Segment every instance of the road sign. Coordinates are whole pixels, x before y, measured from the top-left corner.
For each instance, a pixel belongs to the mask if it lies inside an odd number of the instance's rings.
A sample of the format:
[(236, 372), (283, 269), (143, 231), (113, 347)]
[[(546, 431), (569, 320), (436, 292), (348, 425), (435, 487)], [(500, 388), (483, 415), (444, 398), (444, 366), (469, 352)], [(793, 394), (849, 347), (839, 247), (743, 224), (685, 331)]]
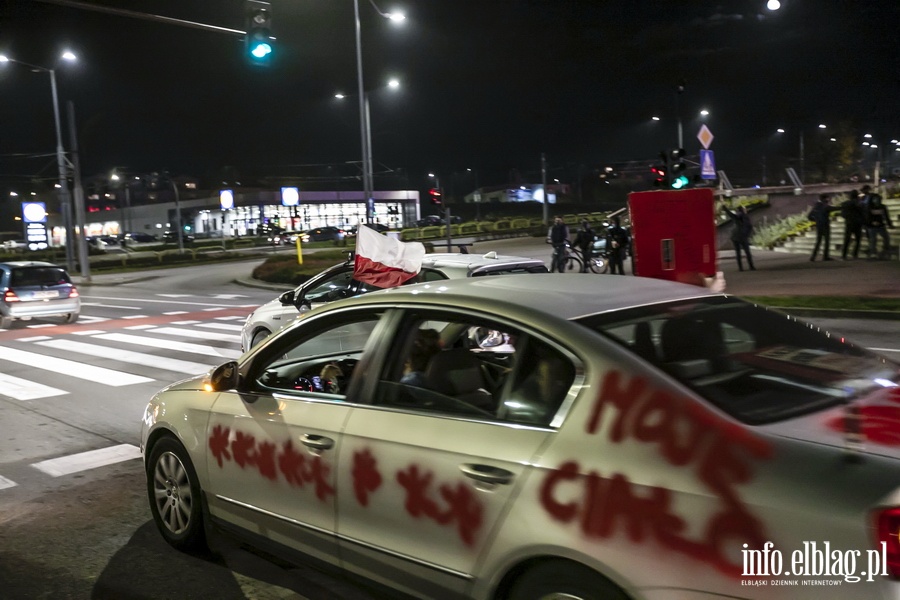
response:
[(707, 180), (711, 180), (716, 179), (716, 171), (713, 151), (707, 149), (705, 150), (700, 150), (700, 156), (701, 178)]
[(712, 133), (704, 123), (700, 129), (697, 136), (698, 140), (702, 143), (704, 149), (708, 149), (712, 142), (714, 138)]

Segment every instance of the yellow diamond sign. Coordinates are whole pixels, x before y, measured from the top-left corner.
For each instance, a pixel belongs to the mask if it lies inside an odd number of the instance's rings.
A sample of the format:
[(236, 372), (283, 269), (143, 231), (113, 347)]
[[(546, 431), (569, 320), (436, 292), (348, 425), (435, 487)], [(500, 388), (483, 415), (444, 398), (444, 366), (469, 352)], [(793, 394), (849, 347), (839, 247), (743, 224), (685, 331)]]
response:
[(701, 127), (697, 137), (703, 146), (704, 149), (708, 149), (714, 138), (712, 133), (704, 123)]

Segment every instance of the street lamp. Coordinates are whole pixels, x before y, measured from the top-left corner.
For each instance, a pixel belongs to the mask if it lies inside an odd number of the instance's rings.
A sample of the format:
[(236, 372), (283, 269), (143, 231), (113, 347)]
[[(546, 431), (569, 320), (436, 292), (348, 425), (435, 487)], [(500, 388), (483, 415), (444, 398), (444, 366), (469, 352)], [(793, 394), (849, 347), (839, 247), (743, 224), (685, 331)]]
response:
[[(62, 144), (61, 129), (55, 69), (50, 69), (10, 58), (4, 55), (0, 55), (0, 62), (12, 62), (26, 66), (36, 71), (49, 73), (50, 76), (56, 135), (56, 149), (59, 184), (59, 194), (60, 208), (63, 218), (66, 239), (65, 244), (67, 270), (74, 272), (74, 256), (71, 243), (73, 239), (72, 219), (70, 197), (66, 178), (66, 161)], [(76, 61), (76, 56), (71, 51), (65, 51), (61, 56), (62, 60), (71, 61)]]
[[(366, 223), (372, 223), (374, 207), (372, 163), (370, 137), (370, 128), (367, 99), (364, 88), (361, 40), (361, 25), (359, 13), (359, 0), (354, 0), (357, 74), (360, 120), (360, 129), (363, 167), (363, 183), (366, 206)], [(368, 0), (379, 16), (398, 24), (405, 20), (405, 16), (401, 13), (383, 13), (372, 0)]]

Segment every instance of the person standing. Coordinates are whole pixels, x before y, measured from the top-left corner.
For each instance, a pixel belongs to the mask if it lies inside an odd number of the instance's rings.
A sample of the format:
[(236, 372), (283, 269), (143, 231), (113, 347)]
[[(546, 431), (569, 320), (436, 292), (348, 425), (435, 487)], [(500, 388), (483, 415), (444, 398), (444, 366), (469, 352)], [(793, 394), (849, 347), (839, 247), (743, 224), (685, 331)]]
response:
[[(890, 218), (887, 207), (883, 204), (881, 196), (877, 193), (867, 194), (867, 200), (865, 208), (865, 224), (867, 229), (869, 246), (867, 253), (869, 259), (887, 259), (890, 255), (890, 239), (886, 228), (893, 228), (893, 224)], [(880, 253), (877, 252), (878, 237), (882, 237), (882, 248)]]
[(595, 232), (586, 219), (581, 221), (581, 227), (576, 231), (575, 244), (581, 251), (583, 261), (582, 272), (587, 272), (592, 252), (593, 245), (595, 237)]
[(623, 261), (629, 247), (630, 237), (627, 230), (621, 226), (619, 216), (614, 216), (612, 222), (614, 223), (607, 229), (606, 244), (612, 274), (617, 274), (624, 275)]
[(858, 258), (859, 250), (865, 218), (863, 203), (863, 196), (856, 190), (851, 190), (848, 194), (848, 199), (840, 204), (841, 214), (845, 222), (844, 237), (842, 248), (842, 259), (847, 260), (851, 242), (852, 240), (854, 244), (852, 255), (854, 259)]
[(822, 246), (822, 261), (832, 261), (829, 255), (830, 245), (830, 213), (841, 209), (837, 207), (830, 206), (830, 196), (827, 194), (820, 194), (819, 199), (813, 207), (808, 216), (809, 220), (815, 222), (816, 232), (816, 242), (810, 260), (814, 262), (819, 250), (821, 244)]
[(754, 265), (750, 247), (750, 239), (753, 229), (752, 221), (744, 206), (740, 204), (734, 212), (730, 210), (722, 203), (722, 209), (732, 221), (734, 226), (731, 233), (731, 240), (735, 250), (736, 260), (740, 271), (743, 271), (742, 252), (746, 257), (748, 266), (750, 270), (756, 270)]
[(566, 269), (567, 258), (567, 252), (566, 247), (569, 242), (569, 229), (561, 217), (557, 216), (554, 220), (554, 224), (549, 228), (547, 241), (554, 247), (554, 252), (551, 261), (551, 273), (555, 270), (560, 273), (564, 273)]

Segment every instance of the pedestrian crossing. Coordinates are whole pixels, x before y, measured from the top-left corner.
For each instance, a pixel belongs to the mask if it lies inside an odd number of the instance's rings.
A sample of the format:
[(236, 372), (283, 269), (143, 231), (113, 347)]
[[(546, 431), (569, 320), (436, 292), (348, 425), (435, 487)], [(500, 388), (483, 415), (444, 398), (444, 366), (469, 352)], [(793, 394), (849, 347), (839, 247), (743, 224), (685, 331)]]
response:
[[(240, 333), (247, 310), (242, 306), (219, 315), (221, 308), (197, 312), (173, 311), (161, 317), (143, 317), (146, 322), (124, 321), (125, 316), (118, 317), (114, 327), (101, 327), (108, 319), (83, 317), (76, 326), (53, 329), (37, 326), (14, 332), (0, 346), (0, 398), (35, 406), (42, 402), (63, 402), (66, 396), (74, 393), (85, 394), (86, 382), (103, 389), (115, 390), (143, 384), (158, 384), (160, 388), (185, 377), (204, 373), (213, 367), (240, 356)], [(28, 464), (30, 472), (52, 477), (60, 477), (141, 457), (139, 448), (131, 444), (117, 444)], [(19, 477), (0, 471), (0, 491), (17, 488)]]

